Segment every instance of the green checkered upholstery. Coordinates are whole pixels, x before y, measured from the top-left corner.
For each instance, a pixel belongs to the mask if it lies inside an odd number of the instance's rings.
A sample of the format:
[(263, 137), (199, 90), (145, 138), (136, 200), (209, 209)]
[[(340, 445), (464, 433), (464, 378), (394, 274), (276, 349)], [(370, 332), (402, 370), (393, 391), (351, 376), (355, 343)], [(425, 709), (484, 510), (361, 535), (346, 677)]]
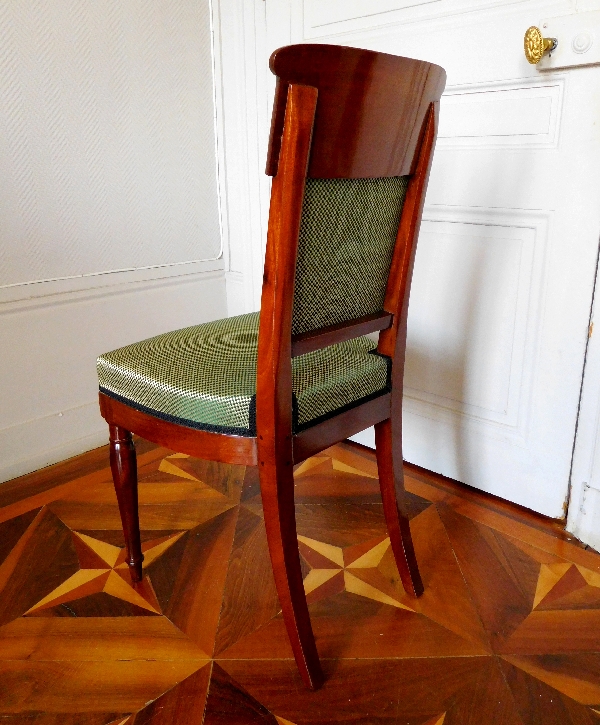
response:
[(292, 331), (296, 334), (354, 319), (381, 311), (396, 237), (409, 177), (390, 177), (386, 178), (338, 179), (307, 179), (303, 205), (295, 283)]
[[(97, 363), (100, 389), (108, 395), (155, 416), (204, 430), (250, 436), (256, 433), (255, 415), (256, 367), (259, 314), (252, 313), (174, 331), (133, 344), (100, 356)], [(385, 392), (388, 388), (389, 359), (375, 353), (375, 344), (368, 338), (363, 337), (337, 344), (293, 359), (293, 392), (294, 428), (296, 432), (367, 399)]]

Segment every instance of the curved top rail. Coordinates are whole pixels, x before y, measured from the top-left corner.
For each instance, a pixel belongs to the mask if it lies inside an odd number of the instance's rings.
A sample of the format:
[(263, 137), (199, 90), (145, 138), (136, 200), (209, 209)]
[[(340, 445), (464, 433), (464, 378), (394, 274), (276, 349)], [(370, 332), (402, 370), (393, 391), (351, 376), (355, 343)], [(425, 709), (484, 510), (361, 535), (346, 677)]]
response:
[(277, 171), (288, 87), (290, 83), (312, 86), (319, 90), (308, 173), (311, 178), (352, 178), (398, 176), (413, 173), (425, 116), (431, 103), (438, 101), (445, 87), (446, 74), (443, 68), (431, 63), (357, 48), (320, 44), (301, 44), (281, 47), (270, 56), (270, 68), (277, 78), (266, 173), (274, 177)]

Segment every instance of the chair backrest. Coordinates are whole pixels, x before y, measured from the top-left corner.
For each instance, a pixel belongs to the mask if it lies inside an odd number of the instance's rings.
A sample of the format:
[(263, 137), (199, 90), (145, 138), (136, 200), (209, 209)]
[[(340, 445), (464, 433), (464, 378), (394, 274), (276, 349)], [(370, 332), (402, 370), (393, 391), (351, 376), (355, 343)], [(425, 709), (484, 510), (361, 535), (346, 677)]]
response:
[[(409, 288), (424, 197), (435, 143), (439, 100), (445, 84), (445, 70), (429, 63), (352, 48), (323, 45), (286, 46), (272, 53), (270, 64), (277, 81), (266, 172), (273, 177), (259, 328), (256, 407), (259, 460), (264, 465), (292, 464), (292, 358), (379, 329), (378, 352), (391, 358), (391, 410), (401, 409)], [(337, 441), (374, 423), (358, 417), (331, 435)]]
[(445, 81), (445, 71), (434, 64), (353, 48), (324, 45), (297, 45), (281, 48), (273, 53), (270, 64), (277, 82), (267, 165), (267, 174), (277, 175), (289, 84), (315, 87), (318, 93), (304, 190), (297, 251), (291, 333), (297, 335), (382, 313), (404, 204), (410, 177), (415, 171), (428, 115), (439, 100)]

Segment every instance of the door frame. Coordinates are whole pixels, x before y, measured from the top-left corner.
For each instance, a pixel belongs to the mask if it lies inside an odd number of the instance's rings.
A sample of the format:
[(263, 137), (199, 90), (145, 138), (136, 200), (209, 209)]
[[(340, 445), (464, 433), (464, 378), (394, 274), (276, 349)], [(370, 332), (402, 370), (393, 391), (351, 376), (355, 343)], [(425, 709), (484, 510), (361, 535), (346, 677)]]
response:
[[(590, 312), (587, 347), (583, 371), (577, 427), (575, 434), (567, 511), (566, 530), (582, 541), (595, 549), (600, 550), (600, 283), (597, 261), (594, 295)], [(598, 329), (594, 329), (594, 319), (598, 317)]]

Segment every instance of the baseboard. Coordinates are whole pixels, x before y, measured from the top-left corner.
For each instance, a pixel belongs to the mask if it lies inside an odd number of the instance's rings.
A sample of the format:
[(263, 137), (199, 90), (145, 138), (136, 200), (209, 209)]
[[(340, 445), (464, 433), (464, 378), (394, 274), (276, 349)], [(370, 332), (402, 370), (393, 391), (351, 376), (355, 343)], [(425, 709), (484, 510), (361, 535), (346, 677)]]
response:
[(578, 501), (571, 499), (569, 510), (569, 516), (566, 527), (567, 531), (595, 550), (600, 552), (600, 490), (585, 483), (581, 488), (580, 496)]
[(0, 430), (0, 482), (4, 482), (98, 447), (108, 442), (108, 434), (107, 425), (100, 415), (97, 400), (58, 414), (48, 415)]

